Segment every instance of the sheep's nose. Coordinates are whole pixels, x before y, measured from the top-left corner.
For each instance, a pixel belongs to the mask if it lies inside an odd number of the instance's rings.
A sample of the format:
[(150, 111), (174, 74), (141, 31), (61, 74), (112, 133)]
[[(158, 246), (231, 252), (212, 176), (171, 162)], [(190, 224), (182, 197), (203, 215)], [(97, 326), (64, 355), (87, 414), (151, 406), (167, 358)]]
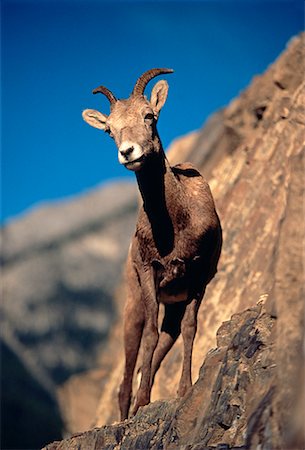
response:
[(143, 152), (142, 148), (138, 143), (126, 140), (122, 142), (118, 149), (118, 157), (120, 164), (126, 165), (128, 163), (136, 160), (143, 156)]
[(134, 148), (133, 146), (129, 146), (131, 147), (120, 149), (120, 151), (121, 155), (125, 157), (126, 158), (133, 152)]

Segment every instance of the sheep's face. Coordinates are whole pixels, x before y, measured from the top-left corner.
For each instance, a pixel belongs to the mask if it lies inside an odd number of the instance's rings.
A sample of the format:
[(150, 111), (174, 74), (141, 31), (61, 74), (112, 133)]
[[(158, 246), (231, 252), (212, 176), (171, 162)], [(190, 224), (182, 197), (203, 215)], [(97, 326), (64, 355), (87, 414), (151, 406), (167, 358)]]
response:
[(114, 139), (118, 149), (118, 158), (120, 163), (130, 170), (137, 171), (142, 167), (149, 156), (159, 148), (156, 144), (157, 135), (156, 126), (160, 111), (166, 101), (168, 90), (167, 81), (161, 80), (154, 87), (149, 101), (143, 96), (132, 96), (126, 100), (118, 100), (113, 104), (110, 115), (107, 116), (95, 110), (86, 109), (83, 113), (83, 117), (86, 122), (92, 126), (103, 130), (107, 133)]

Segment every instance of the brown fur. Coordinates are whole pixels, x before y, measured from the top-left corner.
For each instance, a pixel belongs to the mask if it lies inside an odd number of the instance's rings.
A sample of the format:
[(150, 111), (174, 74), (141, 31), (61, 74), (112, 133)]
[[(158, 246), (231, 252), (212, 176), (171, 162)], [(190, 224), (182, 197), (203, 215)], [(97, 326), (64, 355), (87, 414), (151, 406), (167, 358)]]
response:
[[(150, 102), (143, 96), (132, 96), (128, 99), (114, 103), (109, 117), (92, 110), (86, 110), (83, 114), (86, 121), (92, 125), (111, 132), (121, 153), (127, 151), (121, 142), (131, 142), (128, 154), (124, 154), (127, 167), (135, 171), (143, 202), (130, 248), (126, 269), (127, 297), (124, 318), (125, 369), (123, 378), (119, 391), (119, 401), (122, 420), (127, 418), (131, 402), (133, 374), (141, 341), (143, 346), (143, 355), (141, 380), (133, 408), (133, 414), (140, 407), (149, 403), (152, 384), (156, 373), (163, 359), (181, 332), (184, 344), (184, 354), (182, 372), (177, 395), (183, 396), (192, 383), (191, 378), (191, 362), (193, 343), (197, 326), (197, 313), (207, 285), (216, 273), (222, 242), (221, 228), (209, 187), (207, 183), (196, 169), (189, 163), (180, 164), (174, 167), (170, 167), (163, 150), (156, 128), (158, 114), (166, 99), (167, 93), (167, 83), (161, 80), (153, 89)], [(160, 333), (158, 329), (158, 314), (160, 301), (165, 304), (165, 313)], [(136, 146), (140, 159), (133, 157)], [(154, 117), (146, 117), (150, 111)]]

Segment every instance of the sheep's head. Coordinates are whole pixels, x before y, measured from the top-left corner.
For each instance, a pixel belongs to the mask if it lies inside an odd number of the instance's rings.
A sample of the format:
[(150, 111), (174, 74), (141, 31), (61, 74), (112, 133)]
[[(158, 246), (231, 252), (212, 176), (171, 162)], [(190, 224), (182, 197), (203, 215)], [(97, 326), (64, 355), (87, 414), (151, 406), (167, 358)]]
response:
[(150, 101), (144, 95), (144, 91), (147, 84), (151, 79), (161, 74), (172, 73), (173, 69), (151, 69), (143, 74), (137, 81), (131, 95), (128, 99), (119, 100), (113, 95), (111, 91), (103, 86), (94, 89), (93, 93), (101, 93), (105, 95), (110, 102), (111, 111), (108, 116), (98, 111), (90, 109), (86, 109), (82, 114), (85, 121), (90, 125), (96, 128), (103, 130), (113, 138), (118, 148), (118, 158), (120, 163), (130, 170), (136, 171), (140, 169), (149, 155), (156, 151), (155, 139), (158, 139), (156, 125), (159, 115), (161, 109), (165, 103), (168, 91), (168, 85), (166, 81), (162, 80), (156, 83), (152, 90)]

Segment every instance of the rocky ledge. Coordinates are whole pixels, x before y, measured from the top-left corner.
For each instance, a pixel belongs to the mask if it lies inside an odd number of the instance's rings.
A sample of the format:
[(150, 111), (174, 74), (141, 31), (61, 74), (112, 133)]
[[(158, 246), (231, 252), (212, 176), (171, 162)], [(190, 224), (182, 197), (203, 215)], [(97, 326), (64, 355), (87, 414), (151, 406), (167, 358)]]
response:
[[(209, 352), (201, 368), (198, 380), (184, 398), (165, 401), (158, 401), (143, 408), (131, 419), (114, 425), (96, 428), (63, 441), (55, 442), (44, 448), (48, 450), (128, 449), (168, 449), (185, 448), (189, 449), (216, 448), (248, 448), (253, 444), (259, 445), (262, 440), (274, 443), (275, 431), (272, 426), (273, 409), (271, 405), (271, 400), (276, 389), (275, 364), (273, 349), (274, 343), (276, 319), (266, 312), (262, 304), (235, 315), (221, 326), (217, 333), (217, 347)], [(222, 441), (224, 443), (230, 441), (232, 446), (218, 443)], [(267, 422), (271, 423), (269, 427), (263, 426)]]

